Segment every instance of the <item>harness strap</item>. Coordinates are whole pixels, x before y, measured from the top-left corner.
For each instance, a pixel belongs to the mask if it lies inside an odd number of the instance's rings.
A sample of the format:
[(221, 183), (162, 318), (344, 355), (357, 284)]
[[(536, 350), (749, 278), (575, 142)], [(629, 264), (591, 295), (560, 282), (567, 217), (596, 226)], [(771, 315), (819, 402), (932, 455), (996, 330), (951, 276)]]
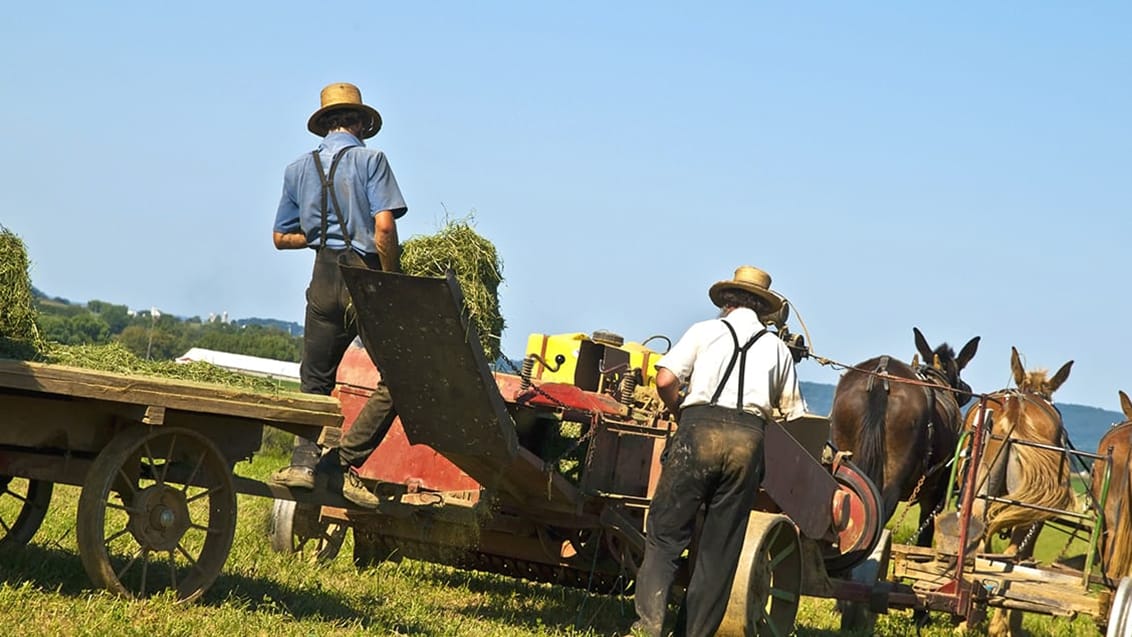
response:
[(887, 393), (890, 389), (887, 371), (887, 367), (890, 360), (889, 355), (883, 355), (873, 373), (868, 376), (866, 387), (866, 392), (871, 392), (877, 377), (882, 379), (884, 389)]
[(765, 328), (754, 334), (746, 344), (740, 347), (736, 331), (730, 323), (721, 319), (722, 323), (726, 326), (732, 338), (734, 345), (734, 349), (725, 372), (711, 399), (710, 405), (716, 405), (722, 393), (724, 386), (729, 379), (737, 361), (739, 361), (738, 393), (736, 409), (743, 411), (743, 398), (745, 377), (746, 357), (748, 351), (759, 338), (768, 332)]
[(342, 227), (343, 237), (348, 247), (352, 247), (352, 238), (349, 232), (346, 219), (338, 202), (334, 185), (334, 176), (340, 160), (348, 150), (356, 146), (347, 146), (339, 150), (333, 157), (329, 172), (324, 173), (318, 150), (312, 151), (312, 155), (321, 183), (321, 213), (320, 250), (326, 246), (328, 223), (328, 196), (336, 212)]

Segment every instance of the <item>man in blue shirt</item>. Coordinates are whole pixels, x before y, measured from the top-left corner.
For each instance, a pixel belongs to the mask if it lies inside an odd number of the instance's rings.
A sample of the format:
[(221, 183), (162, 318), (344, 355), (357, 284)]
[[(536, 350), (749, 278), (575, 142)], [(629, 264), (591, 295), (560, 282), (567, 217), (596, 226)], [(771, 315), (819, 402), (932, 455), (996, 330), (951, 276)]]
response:
[[(400, 248), (395, 221), (408, 210), (384, 152), (366, 147), (362, 141), (376, 135), (383, 123), (379, 112), (362, 102), (359, 88), (349, 83), (334, 83), (321, 90), (321, 106), (308, 120), (308, 130), (324, 139), (317, 150), (302, 156), (286, 168), (282, 195), (274, 223), (273, 240), (277, 250), (313, 248), (316, 257), (307, 293), (303, 354), (300, 370), (302, 392), (329, 395), (334, 387), (341, 358), (357, 334), (356, 322), (352, 320), (349, 296), (339, 270), (339, 263), (400, 273)], [(271, 483), (292, 488), (311, 489), (315, 484), (315, 470), (320, 466), (331, 470), (331, 485), (341, 484), (342, 496), (362, 508), (377, 508), (379, 501), (358, 478), (356, 470), (383, 439), (396, 415), (387, 386), (381, 381), (341, 442), (340, 447), (324, 457), (316, 442), (297, 437), (291, 465), (272, 473)]]

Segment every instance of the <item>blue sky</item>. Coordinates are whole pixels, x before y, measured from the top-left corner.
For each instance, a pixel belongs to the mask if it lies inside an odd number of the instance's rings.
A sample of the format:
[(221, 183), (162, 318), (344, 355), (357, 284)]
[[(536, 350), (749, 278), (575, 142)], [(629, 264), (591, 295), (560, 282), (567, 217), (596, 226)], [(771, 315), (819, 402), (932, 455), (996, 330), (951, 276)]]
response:
[[(63, 3), (45, 1), (0, 9), (1, 114), (8, 151), (0, 155), (1, 223), (24, 237), (33, 259), (32, 281), (47, 293), (79, 301), (99, 299), (188, 316), (218, 312), (301, 321), (310, 254), (274, 251), (269, 238), (284, 165), (318, 143), (304, 128), (326, 82), (352, 81), (384, 116), (386, 128), (370, 143), (385, 150), (411, 208), (399, 226), (403, 238), (435, 231), (446, 215), (475, 214), (477, 229), (498, 247), (504, 262), (505, 353), (519, 358), (528, 333), (614, 330), (635, 341), (657, 333), (678, 337), (691, 322), (713, 315), (706, 288), (746, 262), (766, 269), (806, 322), (818, 352), (848, 364), (882, 353), (910, 359), (915, 325), (935, 344), (984, 337), (966, 377), (977, 391), (1008, 385), (1010, 345), (1018, 346), (1031, 368), (1077, 363), (1057, 399), (1117, 410), (1117, 389), (1132, 390), (1127, 243), (1132, 202), (1132, 5), (1125, 3), (601, 3), (339, 2), (322, 8), (299, 2)], [(835, 382), (838, 373), (807, 362), (799, 370), (804, 381)]]

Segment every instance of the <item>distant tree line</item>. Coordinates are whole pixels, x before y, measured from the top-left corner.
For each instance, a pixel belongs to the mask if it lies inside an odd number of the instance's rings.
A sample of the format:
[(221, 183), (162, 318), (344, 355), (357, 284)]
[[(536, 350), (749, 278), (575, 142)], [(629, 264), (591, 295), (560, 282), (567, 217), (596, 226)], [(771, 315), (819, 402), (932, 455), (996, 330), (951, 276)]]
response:
[(199, 317), (184, 319), (160, 313), (154, 315), (146, 311), (131, 314), (126, 306), (95, 300), (82, 305), (59, 299), (40, 297), (37, 301), (39, 330), (45, 339), (67, 345), (105, 344), (116, 340), (139, 357), (160, 360), (175, 359), (194, 347), (294, 362), (301, 360), (302, 339), (276, 327), (204, 321)]

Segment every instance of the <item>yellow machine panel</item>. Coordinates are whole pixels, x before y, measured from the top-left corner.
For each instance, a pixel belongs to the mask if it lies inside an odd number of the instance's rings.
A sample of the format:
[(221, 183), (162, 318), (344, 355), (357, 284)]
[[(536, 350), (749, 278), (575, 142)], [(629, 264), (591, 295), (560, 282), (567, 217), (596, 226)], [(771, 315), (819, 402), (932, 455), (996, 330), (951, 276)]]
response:
[(655, 384), (656, 370), (654, 365), (662, 356), (637, 342), (622, 343), (620, 337), (603, 333), (600, 341), (584, 333), (569, 333), (555, 335), (531, 334), (528, 339), (525, 356), (538, 356), (530, 377), (546, 382), (570, 383), (587, 390), (597, 391), (602, 372), (640, 369), (642, 384)]

